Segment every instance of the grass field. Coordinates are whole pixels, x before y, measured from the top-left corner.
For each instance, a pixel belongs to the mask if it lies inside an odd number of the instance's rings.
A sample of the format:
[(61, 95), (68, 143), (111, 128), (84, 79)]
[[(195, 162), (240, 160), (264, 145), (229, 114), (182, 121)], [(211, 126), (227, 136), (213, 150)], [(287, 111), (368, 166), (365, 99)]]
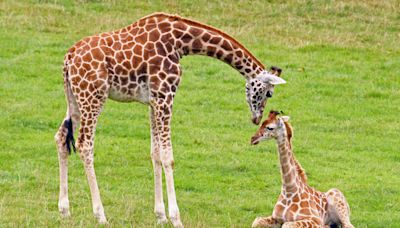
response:
[[(277, 88), (273, 99), (269, 100), (267, 108), (282, 110), (290, 116), (295, 130), (294, 152), (308, 174), (310, 184), (323, 192), (334, 186), (344, 191), (352, 210), (352, 222), (357, 227), (400, 227), (400, 120), (400, 1), (287, 1), (239, 1), (227, 3), (216, 1), (201, 1), (195, 4), (190, 1), (142, 1), (138, 3), (122, 1), (24, 1), (2, 0), (0, 4), (0, 227), (92, 227), (98, 225), (93, 217), (89, 190), (79, 156), (71, 155), (69, 161), (69, 195), (72, 217), (65, 220), (60, 219), (57, 207), (59, 178), (57, 154), (53, 137), (64, 116), (66, 107), (64, 95), (61, 68), (66, 50), (82, 37), (123, 27), (148, 14), (157, 11), (179, 14), (220, 28), (238, 39), (266, 65), (277, 65), (284, 70), (283, 76), (288, 83)], [(280, 177), (275, 142), (269, 142), (250, 147), (250, 138), (257, 128), (252, 124), (244, 93), (244, 81), (240, 75), (224, 63), (205, 57), (191, 56), (182, 59), (183, 79), (174, 103), (173, 133), (176, 191), (183, 222), (186, 227), (249, 227), (256, 216), (270, 214), (280, 190)], [(137, 103), (125, 104), (108, 101), (100, 118), (96, 136), (95, 163), (101, 194), (110, 226), (156, 227), (153, 211), (153, 182), (150, 147), (148, 107)]]

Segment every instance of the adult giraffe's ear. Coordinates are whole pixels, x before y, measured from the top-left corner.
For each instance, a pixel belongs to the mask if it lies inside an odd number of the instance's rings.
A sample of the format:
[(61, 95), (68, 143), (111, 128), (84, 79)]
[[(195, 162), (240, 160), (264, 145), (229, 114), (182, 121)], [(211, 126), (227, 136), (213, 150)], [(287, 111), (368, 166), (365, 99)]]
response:
[(264, 71), (260, 76), (261, 82), (262, 80), (265, 84), (266, 83), (273, 85), (284, 84), (287, 82), (285, 80), (266, 71)]

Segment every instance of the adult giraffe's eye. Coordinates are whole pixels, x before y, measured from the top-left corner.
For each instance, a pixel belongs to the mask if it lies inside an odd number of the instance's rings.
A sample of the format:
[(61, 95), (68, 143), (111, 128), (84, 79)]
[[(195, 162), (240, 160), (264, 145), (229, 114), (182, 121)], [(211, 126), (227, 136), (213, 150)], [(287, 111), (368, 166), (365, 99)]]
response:
[(275, 128), (266, 127), (267, 130), (271, 131)]

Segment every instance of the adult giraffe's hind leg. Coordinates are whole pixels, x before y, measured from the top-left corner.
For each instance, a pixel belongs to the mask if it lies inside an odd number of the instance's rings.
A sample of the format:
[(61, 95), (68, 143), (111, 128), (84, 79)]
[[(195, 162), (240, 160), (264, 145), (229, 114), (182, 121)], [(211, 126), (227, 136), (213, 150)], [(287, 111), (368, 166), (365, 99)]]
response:
[(154, 180), (155, 202), (154, 211), (156, 215), (158, 224), (164, 224), (168, 222), (165, 211), (165, 207), (163, 199), (162, 178), (162, 163), (160, 153), (160, 143), (159, 136), (156, 125), (155, 115), (154, 108), (150, 107), (151, 141), (151, 155), (154, 173)]
[(72, 94), (70, 89), (69, 84), (65, 84), (65, 89), (67, 104), (67, 111), (66, 116), (61, 124), (55, 136), (55, 138), (58, 154), (59, 164), (60, 184), (60, 188), (58, 206), (61, 216), (66, 217), (70, 216), (69, 206), (68, 191), (68, 156), (72, 149), (71, 147), (73, 147), (71, 138), (66, 138), (73, 136), (79, 120), (80, 114), (75, 98)]
[(339, 222), (340, 220), (341, 226), (343, 228), (354, 228), (350, 221), (350, 208), (343, 194), (340, 190), (336, 189), (331, 189), (326, 193), (327, 195), (329, 207), (329, 213), (333, 213), (332, 217), (338, 218)]
[[(101, 199), (94, 168), (94, 139), (97, 121), (108, 94), (109, 87), (106, 81), (98, 80), (94, 82), (89, 80), (90, 84), (87, 91), (75, 94), (76, 97), (80, 97), (77, 101), (81, 115), (80, 118), (80, 125), (78, 137), (76, 145), (81, 159), (83, 163), (91, 194), (92, 202), (93, 212), (99, 223), (103, 224), (107, 222), (103, 206)], [(98, 75), (99, 78), (105, 78), (101, 75)], [(98, 72), (101, 73), (105, 74), (105, 72)]]
[(58, 206), (61, 216), (66, 217), (70, 216), (69, 206), (68, 191), (68, 157), (70, 152), (67, 148), (67, 145), (68, 125), (72, 124), (74, 130), (78, 121), (75, 119), (71, 118), (67, 115), (58, 130), (55, 136), (55, 139), (57, 147), (59, 163), (60, 187)]
[(81, 109), (82, 114), (80, 121), (80, 126), (78, 139), (77, 146), (79, 153), (81, 159), (84, 164), (85, 171), (87, 179), (90, 189), (92, 201), (93, 212), (98, 221), (102, 224), (107, 222), (104, 211), (103, 205), (101, 199), (94, 168), (94, 138), (96, 127), (98, 117), (100, 113), (102, 104), (105, 101), (98, 100), (99, 107), (93, 108), (93, 106), (87, 106)]

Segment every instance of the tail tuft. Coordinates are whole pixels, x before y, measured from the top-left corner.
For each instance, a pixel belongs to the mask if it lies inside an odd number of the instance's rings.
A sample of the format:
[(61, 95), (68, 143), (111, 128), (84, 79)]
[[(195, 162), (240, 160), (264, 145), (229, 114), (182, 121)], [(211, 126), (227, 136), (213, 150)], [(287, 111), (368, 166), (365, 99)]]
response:
[(74, 151), (76, 154), (75, 142), (73, 134), (73, 126), (72, 119), (70, 118), (64, 121), (64, 125), (67, 129), (66, 142), (67, 149), (69, 153), (70, 155), (71, 153), (71, 144)]

